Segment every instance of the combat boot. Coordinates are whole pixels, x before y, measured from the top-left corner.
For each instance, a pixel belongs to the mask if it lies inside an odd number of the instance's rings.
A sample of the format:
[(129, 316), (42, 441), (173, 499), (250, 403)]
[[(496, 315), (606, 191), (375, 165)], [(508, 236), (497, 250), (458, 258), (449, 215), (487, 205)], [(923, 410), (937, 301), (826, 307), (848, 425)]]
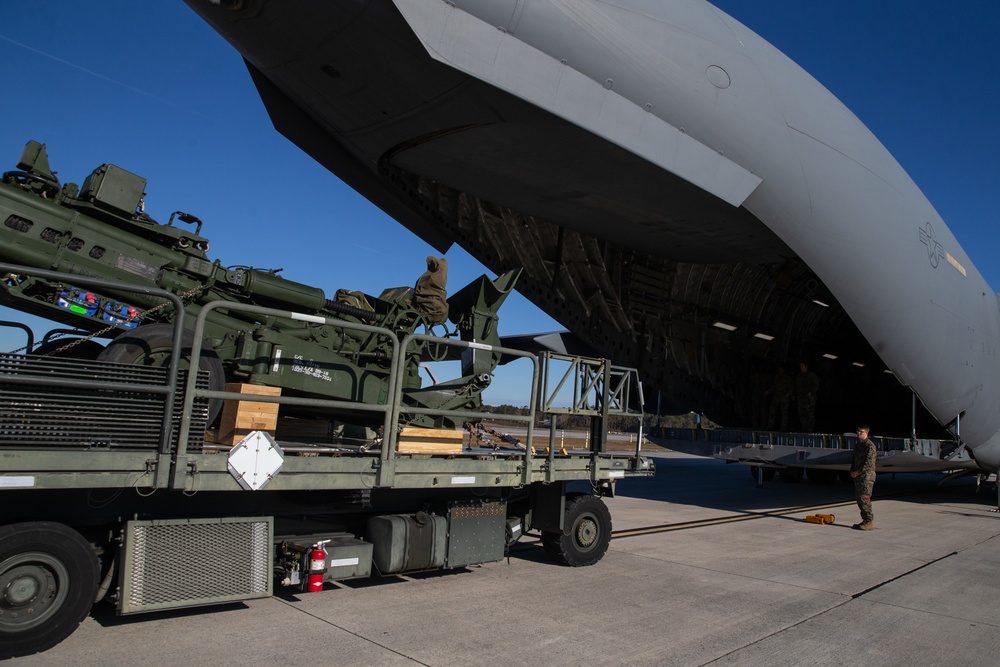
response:
[(871, 531), (875, 529), (874, 525), (872, 521), (866, 521), (861, 524), (859, 529), (865, 531)]

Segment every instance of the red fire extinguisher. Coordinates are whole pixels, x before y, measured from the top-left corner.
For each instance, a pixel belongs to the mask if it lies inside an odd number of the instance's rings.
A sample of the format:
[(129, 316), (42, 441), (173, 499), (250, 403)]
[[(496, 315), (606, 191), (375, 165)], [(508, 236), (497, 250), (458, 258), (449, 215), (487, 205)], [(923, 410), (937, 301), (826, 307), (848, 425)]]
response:
[(323, 546), (330, 540), (324, 540), (316, 543), (310, 552), (308, 558), (309, 564), (308, 585), (307, 592), (318, 592), (322, 591), (327, 560), (327, 554)]

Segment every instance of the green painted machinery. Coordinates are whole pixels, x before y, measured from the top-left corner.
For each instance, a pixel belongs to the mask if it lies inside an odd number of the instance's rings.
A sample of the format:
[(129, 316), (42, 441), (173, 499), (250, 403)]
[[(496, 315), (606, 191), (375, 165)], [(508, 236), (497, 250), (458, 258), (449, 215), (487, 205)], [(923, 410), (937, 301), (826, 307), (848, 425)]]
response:
[[(22, 273), (5, 275), (0, 286), (0, 304), (75, 328), (84, 334), (47, 341), (32, 352), (147, 365), (165, 365), (170, 355), (175, 308), (162, 300), (122, 288), (100, 292), (31, 275), (32, 267), (168, 290), (182, 297), (188, 324), (210, 301), (228, 301), (290, 311), (293, 317), (261, 316), (214, 307), (208, 317), (199, 367), (210, 372), (212, 389), (222, 389), (226, 381), (282, 387), (283, 394), (383, 404), (388, 391), (386, 383), (394, 349), (389, 337), (310, 320), (310, 315), (385, 328), (400, 340), (408, 333), (428, 333), (444, 324), (446, 336), (487, 345), (499, 345), (497, 311), (517, 280), (513, 271), (492, 281), (484, 275), (446, 300), (444, 286), (448, 266), (443, 259), (428, 258), (428, 270), (413, 287), (387, 289), (377, 297), (341, 289), (331, 300), (321, 289), (282, 278), (277, 272), (240, 266), (225, 266), (208, 258), (209, 241), (202, 233), (202, 220), (181, 211), (173, 213), (164, 225), (144, 213), (145, 179), (108, 163), (99, 167), (79, 185), (59, 182), (50, 167), (44, 145), (30, 140), (13, 171), (4, 172), (0, 188), (0, 260), (28, 268)], [(463, 358), (461, 378), (421, 388), (419, 363), (456, 348), (423, 342), (400, 353), (409, 355), (405, 373), (403, 406), (457, 410), (477, 408), (500, 356), (488, 352)], [(450, 428), (459, 426), (443, 418), (418, 417), (414, 425)], [(187, 333), (184, 345), (189, 351), (193, 341)], [(111, 338), (105, 347), (96, 340)], [(354, 415), (362, 423), (365, 412)], [(446, 319), (455, 326), (448, 332)]]

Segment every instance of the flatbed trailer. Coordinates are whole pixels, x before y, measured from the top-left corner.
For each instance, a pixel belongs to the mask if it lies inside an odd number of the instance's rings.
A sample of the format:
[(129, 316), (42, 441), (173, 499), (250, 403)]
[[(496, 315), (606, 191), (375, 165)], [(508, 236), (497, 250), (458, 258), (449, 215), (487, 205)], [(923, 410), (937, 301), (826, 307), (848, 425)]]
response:
[[(0, 657), (30, 654), (50, 648), (73, 632), (97, 601), (110, 601), (120, 615), (267, 597), (276, 585), (308, 592), (336, 580), (465, 566), (502, 560), (509, 546), (529, 530), (539, 531), (545, 551), (559, 563), (574, 566), (595, 564), (605, 554), (611, 534), (610, 515), (602, 500), (622, 478), (655, 474), (653, 465), (636, 451), (608, 452), (605, 425), (609, 414), (635, 414), (628, 406), (641, 396), (635, 370), (612, 367), (606, 360), (528, 352), (412, 333), (399, 340), (389, 329), (246, 304), (210, 303), (200, 310), (188, 358), (182, 355), (183, 310), (178, 303), (170, 364), (161, 367), (10, 353), (0, 357)], [(206, 317), (216, 307), (358, 330), (385, 337), (395, 348), (386, 397), (374, 403), (213, 390), (204, 370), (195, 373)], [(532, 403), (528, 416), (510, 417), (528, 428), (523, 444), (468, 435), (458, 451), (408, 450), (400, 435), (408, 422), (447, 411), (450, 421), (475, 422), (489, 416), (486, 412), (430, 409), (400, 403), (408, 348), (419, 343), (458, 347), (465, 353), (497, 353), (532, 361)], [(208, 407), (211, 400), (244, 401), (331, 416), (368, 411), (382, 419), (378, 436), (357, 441), (328, 437), (280, 440), (267, 431), (253, 430), (234, 445), (212, 441)], [(589, 450), (566, 452), (553, 443), (535, 443), (532, 426), (544, 415), (584, 414), (592, 418)], [(100, 287), (104, 280), (64, 275), (71, 283)], [(572, 386), (572, 405), (557, 408), (557, 394)], [(165, 299), (177, 299), (171, 292), (135, 287)], [(31, 268), (31, 272), (57, 281), (60, 275)], [(0, 272), (29, 272), (25, 267), (0, 266)]]

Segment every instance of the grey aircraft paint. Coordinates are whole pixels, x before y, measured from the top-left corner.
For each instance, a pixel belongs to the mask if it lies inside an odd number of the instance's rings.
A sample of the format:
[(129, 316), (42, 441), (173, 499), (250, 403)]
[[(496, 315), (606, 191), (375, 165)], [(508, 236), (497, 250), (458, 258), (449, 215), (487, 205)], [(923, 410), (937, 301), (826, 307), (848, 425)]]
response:
[[(955, 427), (982, 467), (1000, 467), (1000, 388), (997, 384), (1000, 310), (996, 296), (918, 187), (868, 129), (822, 85), (749, 29), (703, 0), (460, 0), (222, 1), (188, 0), (189, 4), (242, 53), (277, 128), (354, 188), (441, 251), (456, 241), (494, 271), (523, 265), (522, 292), (591, 346), (620, 363), (639, 366), (649, 384), (661, 388), (672, 408), (701, 410), (727, 425), (751, 424), (760, 379), (777, 364), (808, 360), (822, 377), (817, 426), (842, 431), (854, 417), (908, 431), (909, 413), (900, 383), (917, 394), (935, 426)], [(713, 322), (730, 323), (737, 331), (714, 329)], [(820, 356), (837, 347), (837, 362)], [(885, 367), (899, 380), (886, 384)]]

